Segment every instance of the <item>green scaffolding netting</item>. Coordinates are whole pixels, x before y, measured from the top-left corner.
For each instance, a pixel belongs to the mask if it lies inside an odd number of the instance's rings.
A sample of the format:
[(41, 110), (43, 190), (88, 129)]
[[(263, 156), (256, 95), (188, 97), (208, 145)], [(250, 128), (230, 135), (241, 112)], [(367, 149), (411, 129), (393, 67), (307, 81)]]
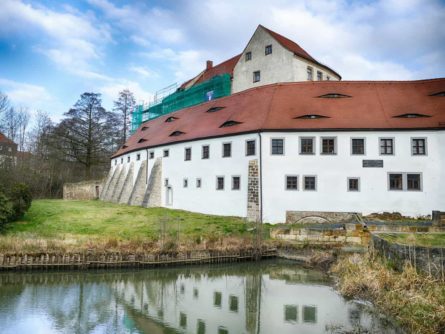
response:
[(229, 74), (223, 74), (213, 77), (212, 79), (196, 85), (186, 90), (179, 90), (163, 99), (161, 103), (151, 106), (145, 110), (142, 105), (137, 106), (132, 114), (132, 130), (133, 132), (144, 122), (172, 112), (208, 101), (230, 95), (231, 89), (231, 79)]

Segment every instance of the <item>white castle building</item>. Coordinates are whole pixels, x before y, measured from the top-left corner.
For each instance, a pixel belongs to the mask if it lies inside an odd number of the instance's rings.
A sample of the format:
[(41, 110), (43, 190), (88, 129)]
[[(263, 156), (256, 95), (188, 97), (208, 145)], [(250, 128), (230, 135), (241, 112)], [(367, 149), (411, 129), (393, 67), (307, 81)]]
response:
[(206, 70), (182, 85), (177, 92), (183, 95), (206, 82), (222, 75), (230, 76), (230, 93), (220, 98), (212, 98), (213, 91), (204, 92), (211, 100), (161, 115), (143, 123), (111, 159), (111, 169), (100, 197), (104, 200), (148, 207), (159, 206), (211, 214), (239, 216), (271, 223), (284, 222), (288, 213), (297, 211), (358, 212), (365, 214), (387, 211), (412, 216), (429, 215), (434, 210), (445, 211), (445, 79), (410, 81), (342, 81), (339, 74), (314, 59), (296, 43), (259, 25), (242, 53), (216, 66), (208, 61)]

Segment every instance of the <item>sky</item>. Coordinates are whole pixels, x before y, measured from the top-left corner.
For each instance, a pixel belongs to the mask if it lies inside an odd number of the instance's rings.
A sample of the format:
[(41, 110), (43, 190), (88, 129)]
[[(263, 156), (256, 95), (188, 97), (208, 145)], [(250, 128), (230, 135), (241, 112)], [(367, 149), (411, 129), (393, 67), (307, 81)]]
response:
[(180, 83), (194, 76), (204, 69), (206, 60), (213, 60), (215, 65), (241, 52), (258, 25), (261, 24), (295, 41), (315, 58), (341, 74), (344, 80), (410, 80), (445, 77), (445, 0), (439, 0), (273, 0), (133, 0), (0, 0), (0, 91), (8, 95), (13, 105), (47, 112), (54, 120), (59, 120), (85, 91), (101, 93), (104, 107), (111, 109), (119, 91), (128, 88), (134, 93), (138, 102), (149, 101), (155, 92), (173, 83)]

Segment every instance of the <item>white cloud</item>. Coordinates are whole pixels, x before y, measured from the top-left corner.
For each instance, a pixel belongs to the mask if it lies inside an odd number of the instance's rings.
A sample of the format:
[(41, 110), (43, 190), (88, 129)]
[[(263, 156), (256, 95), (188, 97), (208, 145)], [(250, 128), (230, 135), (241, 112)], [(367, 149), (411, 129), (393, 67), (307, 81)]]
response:
[(143, 66), (130, 66), (129, 69), (132, 72), (136, 73), (141, 76), (145, 78), (156, 78), (160, 76), (155, 72), (148, 68)]
[(153, 96), (152, 92), (147, 91), (141, 87), (139, 83), (133, 81), (122, 79), (116, 79), (115, 82), (105, 85), (99, 88), (99, 92), (103, 95), (104, 100), (104, 104), (110, 109), (112, 105), (112, 101), (116, 100), (118, 96), (119, 92), (125, 89), (129, 89), (134, 95), (137, 103), (147, 102), (151, 100)]
[(0, 35), (8, 36), (15, 33), (26, 34), (44, 34), (38, 38), (43, 42), (33, 47), (34, 51), (41, 53), (62, 68), (73, 74), (81, 76), (86, 73), (93, 71), (92, 62), (100, 61), (103, 56), (101, 46), (105, 43), (113, 41), (107, 24), (99, 24), (91, 13), (82, 14), (72, 10), (63, 13), (54, 11), (42, 6), (27, 4), (17, 0), (1, 0), (0, 5)]
[(0, 78), (0, 90), (7, 94), (13, 105), (18, 106), (32, 107), (37, 109), (41, 108), (54, 98), (52, 97), (46, 89), (46, 88), (41, 86), (9, 80), (4, 78)]

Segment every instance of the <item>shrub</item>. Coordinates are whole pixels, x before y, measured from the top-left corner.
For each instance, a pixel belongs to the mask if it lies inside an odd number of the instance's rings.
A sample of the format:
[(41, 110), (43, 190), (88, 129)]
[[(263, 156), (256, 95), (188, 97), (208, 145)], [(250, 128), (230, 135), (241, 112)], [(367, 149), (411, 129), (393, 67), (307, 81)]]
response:
[(13, 211), (12, 204), (4, 194), (4, 193), (0, 191), (0, 227), (2, 227), (2, 226), (10, 221), (13, 215)]
[(26, 184), (20, 183), (13, 186), (10, 192), (10, 201), (12, 202), (13, 214), (12, 220), (15, 220), (21, 218), (29, 208), (31, 206), (32, 198), (31, 192), (29, 188)]

